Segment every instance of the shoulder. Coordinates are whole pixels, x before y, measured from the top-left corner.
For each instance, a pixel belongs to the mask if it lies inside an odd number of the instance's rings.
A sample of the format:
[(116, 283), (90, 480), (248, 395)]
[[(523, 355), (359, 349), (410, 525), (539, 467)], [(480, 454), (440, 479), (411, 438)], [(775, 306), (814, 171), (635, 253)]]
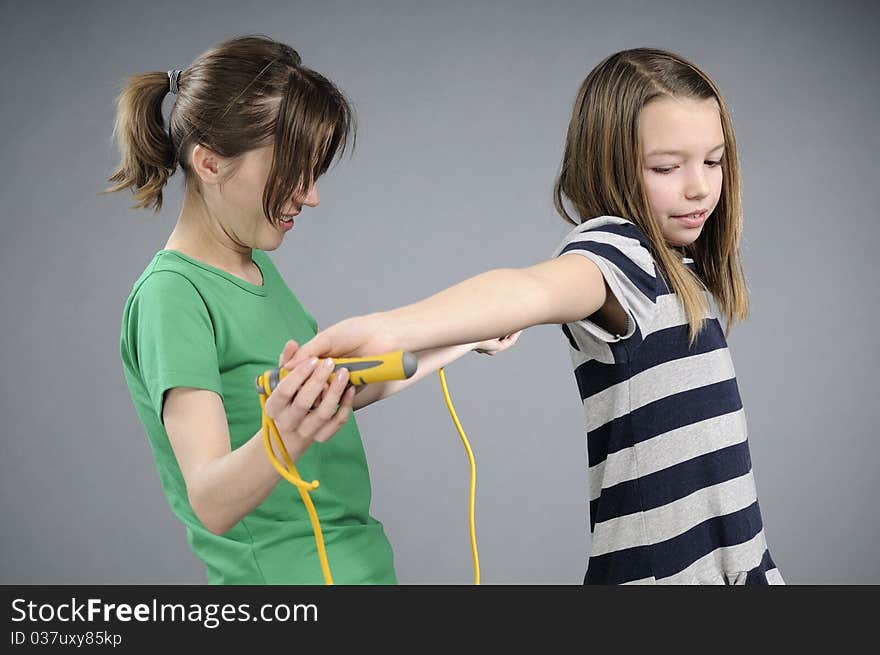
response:
[(187, 264), (175, 256), (159, 252), (133, 287), (126, 306), (126, 316), (130, 321), (146, 315), (167, 314), (194, 310), (200, 313), (207, 310), (204, 298), (198, 287), (198, 281)]
[(586, 235), (595, 234), (613, 234), (637, 240), (644, 246), (648, 245), (647, 237), (641, 228), (632, 220), (616, 216), (606, 215), (589, 219), (575, 226), (565, 237), (567, 239), (580, 234)]
[(650, 251), (649, 240), (641, 228), (630, 220), (614, 216), (601, 216), (583, 222), (568, 232), (559, 244), (554, 252), (554, 257), (577, 247), (576, 244), (589, 242), (598, 243), (606, 243), (625, 252), (629, 252), (637, 250)]
[(172, 301), (178, 299), (185, 299), (189, 300), (201, 297), (194, 282), (187, 276), (179, 271), (163, 269), (152, 271), (142, 279), (139, 285), (133, 292), (133, 299), (141, 304), (153, 301)]
[(592, 258), (600, 258), (618, 266), (634, 264), (652, 276), (655, 274), (655, 265), (648, 238), (640, 227), (630, 220), (614, 216), (602, 216), (585, 221), (570, 231), (562, 240), (553, 253), (553, 258), (569, 253), (574, 253)]
[(183, 357), (186, 351), (192, 351), (194, 344), (213, 344), (214, 322), (204, 298), (188, 270), (175, 262), (176, 257), (166, 257), (159, 252), (133, 287), (123, 313), (121, 342), (124, 358), (143, 362), (144, 358), (161, 351), (176, 352)]

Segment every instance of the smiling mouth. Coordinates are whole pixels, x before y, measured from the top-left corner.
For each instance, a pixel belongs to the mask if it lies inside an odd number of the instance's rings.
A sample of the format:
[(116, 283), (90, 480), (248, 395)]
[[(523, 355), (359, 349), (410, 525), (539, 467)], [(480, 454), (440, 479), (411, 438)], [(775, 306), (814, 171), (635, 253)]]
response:
[(292, 225), (296, 216), (300, 215), (300, 210), (298, 209), (293, 212), (286, 214), (281, 214), (279, 218), (279, 222), (283, 225), (288, 226)]
[(698, 211), (687, 214), (681, 215), (673, 215), (672, 218), (678, 218), (695, 219), (704, 218), (708, 210), (703, 209)]

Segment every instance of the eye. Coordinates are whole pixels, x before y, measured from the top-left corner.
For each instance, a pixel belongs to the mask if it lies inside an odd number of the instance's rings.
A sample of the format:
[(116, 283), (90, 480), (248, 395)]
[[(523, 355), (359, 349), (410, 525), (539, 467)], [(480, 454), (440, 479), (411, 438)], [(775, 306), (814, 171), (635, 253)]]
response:
[(705, 164), (712, 168), (717, 167), (721, 165), (721, 161), (719, 160), (708, 160), (704, 162)]
[(652, 171), (659, 174), (669, 174), (673, 169), (674, 171), (675, 166), (670, 166), (672, 167), (657, 167), (651, 168)]

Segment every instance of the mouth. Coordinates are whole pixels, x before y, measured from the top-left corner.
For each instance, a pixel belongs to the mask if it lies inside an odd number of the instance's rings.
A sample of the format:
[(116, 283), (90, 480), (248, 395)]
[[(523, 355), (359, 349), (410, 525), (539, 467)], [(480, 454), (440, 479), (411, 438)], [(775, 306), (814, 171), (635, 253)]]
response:
[(705, 221), (708, 213), (708, 209), (702, 209), (683, 215), (671, 215), (672, 218), (682, 223), (688, 227), (700, 227)]
[(293, 213), (295, 214), (282, 215), (279, 220), (281, 229), (286, 232), (291, 229), (294, 225), (294, 217), (299, 214), (299, 212)]

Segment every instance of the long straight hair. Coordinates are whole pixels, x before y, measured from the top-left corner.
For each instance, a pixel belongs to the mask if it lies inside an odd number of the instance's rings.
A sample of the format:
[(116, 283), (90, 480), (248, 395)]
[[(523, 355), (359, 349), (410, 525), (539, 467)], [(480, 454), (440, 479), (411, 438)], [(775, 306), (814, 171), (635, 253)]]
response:
[(262, 36), (245, 36), (224, 41), (201, 55), (178, 76), (178, 92), (166, 126), (162, 116), (162, 103), (171, 86), (167, 72), (148, 72), (129, 77), (118, 97), (114, 133), (121, 152), (121, 162), (110, 178), (107, 193), (132, 189), (136, 208), (153, 208), (157, 213), (162, 207), (162, 189), (179, 164), (184, 173), (187, 187), (198, 185), (188, 159), (194, 145), (200, 144), (224, 158), (233, 158), (261, 146), (274, 145), (273, 160), (263, 196), (263, 212), (270, 224), (279, 222), (283, 205), (293, 196), (304, 195), (319, 176), (325, 172), (338, 152), (342, 153), (355, 132), (353, 112), (345, 96), (325, 77), (302, 65), (300, 55), (289, 46)]
[[(725, 335), (729, 333), (734, 320), (744, 320), (748, 314), (748, 294), (742, 267), (740, 244), (743, 224), (740, 175), (734, 131), (728, 109), (718, 89), (708, 76), (692, 63), (675, 54), (657, 49), (640, 48), (618, 52), (608, 57), (592, 70), (580, 87), (569, 126), (561, 169), (554, 188), (554, 202), (557, 212), (566, 220), (575, 225), (596, 216), (613, 215), (633, 221), (648, 237), (655, 262), (682, 303), (690, 325), (690, 344), (694, 343), (703, 325), (703, 318), (708, 308), (704, 288), (712, 294), (726, 323)], [(639, 113), (647, 103), (662, 97), (713, 99), (718, 103), (726, 150), (721, 160), (723, 180), (720, 200), (698, 239), (683, 250), (693, 259), (700, 276), (696, 277), (681, 261), (680, 253), (665, 242), (658, 224), (651, 215), (645, 189), (639, 133)], [(564, 206), (567, 199), (574, 211), (575, 219)]]

